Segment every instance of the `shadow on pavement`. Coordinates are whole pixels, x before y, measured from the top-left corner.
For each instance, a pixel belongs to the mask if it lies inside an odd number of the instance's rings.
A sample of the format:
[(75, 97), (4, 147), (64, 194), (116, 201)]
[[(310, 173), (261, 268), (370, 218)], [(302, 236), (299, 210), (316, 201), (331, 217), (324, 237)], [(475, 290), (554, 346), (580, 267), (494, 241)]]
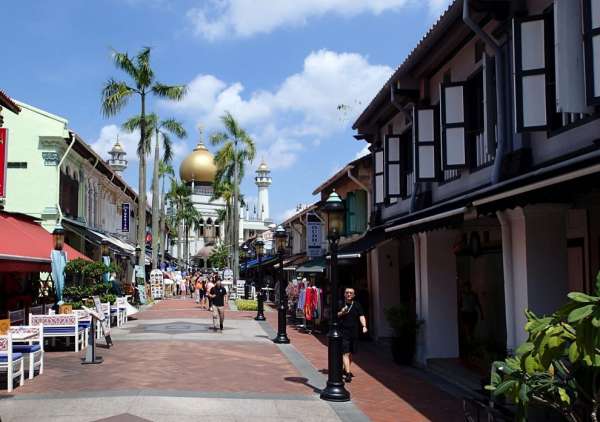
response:
[(302, 384), (312, 389), (314, 393), (319, 394), (320, 394), (322, 390), (316, 387), (309, 383), (307, 378), (301, 377), (285, 377), (284, 380), (290, 382), (299, 383), (297, 384)]

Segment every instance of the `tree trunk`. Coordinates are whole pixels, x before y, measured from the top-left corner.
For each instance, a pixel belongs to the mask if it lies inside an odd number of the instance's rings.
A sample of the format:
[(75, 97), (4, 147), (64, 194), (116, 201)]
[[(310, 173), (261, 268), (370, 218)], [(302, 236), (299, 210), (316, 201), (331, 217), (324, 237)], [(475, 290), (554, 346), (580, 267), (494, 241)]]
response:
[(142, 252), (139, 258), (138, 265), (144, 266), (145, 258), (145, 245), (146, 223), (146, 177), (145, 142), (145, 131), (146, 127), (145, 114), (145, 94), (141, 93), (141, 111), (140, 134), (141, 153), (139, 159), (139, 172), (138, 213), (137, 240)]
[(183, 263), (182, 252), (183, 243), (182, 245), (183, 233), (183, 229), (182, 231), (183, 226), (180, 221), (177, 221), (177, 257), (180, 267)]
[(164, 179), (164, 174), (162, 177), (162, 185), (160, 191), (160, 207), (159, 230), (159, 241), (162, 246), (163, 256), (163, 261), (167, 250), (167, 245), (168, 239), (167, 239), (165, 226), (166, 226), (165, 206)]
[(158, 253), (160, 236), (159, 233), (159, 219), (160, 215), (159, 206), (159, 165), (160, 155), (159, 132), (157, 128), (156, 131), (155, 154), (153, 166), (152, 191), (152, 269), (158, 268)]
[(233, 259), (233, 285), (236, 286), (239, 275), (239, 203), (239, 170), (238, 161), (237, 138), (234, 142), (234, 187), (233, 220)]
[(184, 266), (186, 272), (188, 268), (189, 247), (188, 239), (189, 233), (189, 229), (187, 223), (184, 222), (184, 233), (185, 237), (184, 250)]

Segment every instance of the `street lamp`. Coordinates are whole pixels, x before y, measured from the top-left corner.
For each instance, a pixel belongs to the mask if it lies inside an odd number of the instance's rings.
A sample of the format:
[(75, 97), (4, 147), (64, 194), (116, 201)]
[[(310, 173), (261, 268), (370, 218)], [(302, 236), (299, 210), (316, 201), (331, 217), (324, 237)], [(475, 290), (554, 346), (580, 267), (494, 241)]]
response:
[(136, 264), (138, 264), (140, 263), (141, 251), (141, 247), (137, 244), (135, 250)]
[(245, 269), (247, 272), (247, 266), (249, 251), (249, 246), (245, 243), (241, 246)]
[(258, 285), (259, 289), (258, 294), (258, 299), (257, 314), (254, 319), (258, 321), (265, 321), (264, 310), (264, 305), (262, 289), (263, 282), (262, 267), (261, 268), (262, 260), (262, 256), (264, 252), (264, 242), (261, 237), (256, 239), (255, 244), (255, 250), (258, 260)]
[(327, 199), (322, 209), (326, 214), (327, 218), (327, 230), (330, 247), (330, 279), (331, 289), (330, 318), (328, 338), (328, 377), (327, 384), (320, 396), (321, 399), (329, 401), (341, 402), (350, 400), (350, 393), (345, 389), (342, 377), (342, 339), (339, 327), (337, 313), (338, 286), (337, 273), (337, 257), (338, 243), (340, 236), (343, 232), (344, 224), (345, 211), (343, 203), (340, 197), (334, 190)]
[(287, 243), (287, 234), (283, 226), (279, 225), (275, 230), (274, 235), (276, 242), (276, 246), (279, 259), (279, 270), (280, 274), (279, 289), (278, 321), (278, 331), (277, 335), (273, 341), (279, 344), (286, 344), (290, 342), (286, 332), (286, 325), (287, 303), (285, 280), (283, 266), (283, 258)]
[(56, 250), (62, 250), (64, 245), (65, 233), (63, 228), (59, 226), (58, 226), (56, 227), (55, 227), (52, 233), (53, 243), (55, 251)]
[(102, 239), (100, 247), (101, 257), (108, 256), (109, 256), (109, 244), (108, 240), (104, 239)]

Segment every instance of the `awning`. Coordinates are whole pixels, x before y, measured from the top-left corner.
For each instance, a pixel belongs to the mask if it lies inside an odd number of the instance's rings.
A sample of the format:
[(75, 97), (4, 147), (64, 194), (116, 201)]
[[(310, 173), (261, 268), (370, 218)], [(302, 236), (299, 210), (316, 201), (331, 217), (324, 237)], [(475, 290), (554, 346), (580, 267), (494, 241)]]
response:
[(376, 247), (378, 243), (382, 242), (386, 239), (385, 232), (382, 228), (377, 228), (369, 231), (359, 238), (353, 241), (340, 246), (338, 250), (338, 259), (346, 259), (359, 258), (366, 252)]
[[(258, 266), (258, 259), (252, 259), (254, 260), (249, 260), (247, 263), (241, 264), (241, 268), (245, 270), (246, 269), (250, 269), (254, 268)], [(274, 262), (279, 258), (276, 256), (265, 256), (267, 257), (262, 257), (261, 262), (261, 266), (263, 266)]]
[[(302, 253), (287, 257), (283, 261), (283, 271), (294, 271), (300, 265), (307, 261), (308, 259), (304, 253)], [(277, 269), (280, 267), (279, 263), (278, 263), (273, 266)]]
[(301, 273), (323, 273), (327, 267), (327, 263), (325, 257), (319, 257), (311, 260), (307, 262), (301, 266), (296, 269), (296, 272)]
[[(43, 228), (31, 217), (19, 214), (0, 212), (0, 266), (0, 272), (29, 272), (50, 271), (50, 254), (53, 248), (53, 236)], [(68, 260), (81, 259), (90, 260), (90, 259), (65, 243), (64, 247)]]

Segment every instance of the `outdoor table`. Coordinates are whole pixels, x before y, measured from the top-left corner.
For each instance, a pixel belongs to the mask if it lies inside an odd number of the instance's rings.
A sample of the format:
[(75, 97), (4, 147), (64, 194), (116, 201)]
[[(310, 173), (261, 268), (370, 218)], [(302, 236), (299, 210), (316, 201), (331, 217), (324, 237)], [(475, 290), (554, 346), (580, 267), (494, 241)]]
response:
[(17, 341), (19, 342), (32, 340), (38, 336), (37, 334), (28, 332), (18, 332), (20, 331), (13, 332), (9, 330), (10, 333), (13, 341)]

